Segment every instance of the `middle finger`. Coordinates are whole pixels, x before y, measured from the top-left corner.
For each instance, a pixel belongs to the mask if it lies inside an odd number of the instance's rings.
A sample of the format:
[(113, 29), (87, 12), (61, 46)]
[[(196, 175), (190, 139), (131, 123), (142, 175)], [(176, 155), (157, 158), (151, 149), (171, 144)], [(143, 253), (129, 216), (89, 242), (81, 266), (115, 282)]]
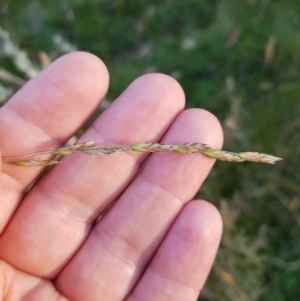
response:
[[(88, 157), (80, 154), (73, 155), (64, 159), (64, 163), (55, 167), (43, 178), (38, 182), (28, 195), (3, 234), (2, 241), (3, 248), (1, 252), (2, 258), (14, 266), (29, 273), (45, 277), (54, 277), (78, 249), (88, 234), (94, 221), (105, 208), (118, 197), (133, 178), (147, 154), (129, 152), (117, 155)], [(124, 93), (116, 100), (112, 104), (91, 127), (80, 141), (100, 140), (102, 145), (121, 144), (128, 144), (141, 141), (158, 141), (184, 106), (184, 95), (181, 88), (176, 81), (167, 76), (159, 74), (152, 74), (143, 76), (132, 83)], [(22, 250), (21, 254), (18, 250)]]

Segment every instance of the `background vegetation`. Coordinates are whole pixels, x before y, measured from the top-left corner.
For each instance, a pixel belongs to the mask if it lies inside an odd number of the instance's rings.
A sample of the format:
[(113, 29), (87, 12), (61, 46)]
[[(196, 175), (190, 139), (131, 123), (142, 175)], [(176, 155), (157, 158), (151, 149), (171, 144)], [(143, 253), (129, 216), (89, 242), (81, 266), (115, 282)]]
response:
[(5, 102), (12, 93), (49, 63), (60, 55), (77, 49), (92, 52), (103, 59), (111, 73), (111, 85), (107, 98), (110, 102), (134, 79), (144, 73), (154, 71), (166, 73), (176, 78), (184, 88), (187, 100), (187, 107), (202, 107), (214, 113), (222, 123), (225, 133), (225, 149), (234, 151), (255, 150), (270, 153), (285, 159), (275, 166), (248, 164), (217, 163), (200, 193), (199, 197), (212, 201), (222, 213), (224, 224), (224, 237), (214, 266), (200, 300), (214, 301), (233, 300), (270, 300), (275, 301), (298, 300), (300, 296), (300, 165), (299, 161), (300, 143), (300, 0), (184, 0), (139, 1), (107, 0), (54, 0), (45, 2), (36, 0), (25, 1), (1, 0), (0, 5), (0, 101)]

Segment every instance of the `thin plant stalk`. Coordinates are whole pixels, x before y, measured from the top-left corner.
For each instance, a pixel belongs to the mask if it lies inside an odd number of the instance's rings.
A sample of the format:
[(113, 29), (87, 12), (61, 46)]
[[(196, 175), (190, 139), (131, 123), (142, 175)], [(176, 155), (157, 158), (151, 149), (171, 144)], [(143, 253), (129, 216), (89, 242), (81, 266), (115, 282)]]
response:
[(273, 164), (282, 159), (280, 158), (263, 153), (253, 152), (243, 152), (237, 153), (220, 150), (212, 148), (209, 145), (200, 143), (183, 143), (171, 144), (149, 143), (144, 142), (126, 145), (100, 146), (96, 141), (90, 141), (89, 142), (79, 143), (58, 148), (19, 156), (9, 157), (3, 157), (3, 161), (12, 165), (28, 167), (33, 166), (41, 166), (54, 165), (62, 162), (61, 161), (54, 159), (47, 160), (39, 159), (40, 156), (47, 155), (66, 156), (75, 153), (81, 153), (91, 155), (103, 155), (114, 154), (126, 151), (149, 152), (165, 152), (170, 151), (183, 154), (194, 153), (200, 153), (204, 155), (221, 161), (238, 162), (246, 161), (264, 163)]

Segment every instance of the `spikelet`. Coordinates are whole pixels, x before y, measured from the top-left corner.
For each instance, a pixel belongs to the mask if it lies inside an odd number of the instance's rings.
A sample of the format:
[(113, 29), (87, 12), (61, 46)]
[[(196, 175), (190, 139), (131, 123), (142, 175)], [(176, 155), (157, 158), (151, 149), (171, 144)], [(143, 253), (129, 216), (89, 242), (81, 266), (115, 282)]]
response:
[[(93, 141), (80, 143), (62, 147), (57, 149), (43, 151), (21, 156), (9, 157), (4, 157), (2, 161), (17, 166), (29, 167), (34, 166), (41, 166), (54, 165), (60, 162), (56, 160), (47, 160), (37, 159), (38, 156), (49, 154), (61, 156), (64, 156), (79, 152), (84, 154), (93, 155), (99, 155), (114, 154), (126, 151), (149, 152), (164, 152), (171, 151), (184, 154), (191, 153), (201, 153), (217, 160), (233, 162), (241, 162), (246, 161), (264, 163), (273, 164), (283, 159), (266, 154), (255, 152), (245, 152), (235, 153), (211, 148), (211, 147), (206, 144), (198, 143), (185, 143), (171, 144), (149, 143), (142, 142), (129, 145), (103, 146), (99, 146), (97, 142)], [(34, 161), (29, 158), (35, 157)]]

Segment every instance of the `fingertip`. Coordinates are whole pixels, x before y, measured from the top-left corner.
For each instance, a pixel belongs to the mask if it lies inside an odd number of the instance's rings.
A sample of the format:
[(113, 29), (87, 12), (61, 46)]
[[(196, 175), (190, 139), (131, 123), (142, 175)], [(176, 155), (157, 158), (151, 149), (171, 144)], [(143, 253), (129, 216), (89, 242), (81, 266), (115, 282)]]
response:
[(204, 200), (196, 200), (186, 204), (183, 210), (186, 217), (187, 215), (187, 219), (191, 221), (191, 226), (195, 229), (201, 229), (200, 238), (202, 242), (206, 242), (210, 244), (214, 244), (218, 245), (222, 234), (223, 228), (223, 222), (220, 213), (216, 207), (211, 203)]
[[(185, 254), (188, 254), (185, 259), (187, 266), (189, 266), (195, 276), (194, 280), (189, 280), (192, 282), (196, 279), (198, 280), (194, 283), (194, 287), (200, 289), (203, 285), (211, 268), (218, 250), (222, 234), (223, 226), (221, 215), (215, 206), (208, 202), (203, 200), (198, 200), (194, 201), (188, 202), (182, 210), (173, 227), (173, 230), (176, 234), (177, 245), (180, 240), (182, 243), (181, 249), (177, 247), (179, 253), (184, 254), (184, 250), (188, 248), (190, 250)], [(188, 258), (193, 258), (192, 261)]]
[(76, 66), (80, 68), (81, 65), (86, 65), (90, 68), (94, 69), (94, 71), (98, 73), (100, 72), (105, 76), (109, 76), (108, 70), (106, 66), (102, 60), (97, 56), (93, 54), (87, 52), (81, 51), (74, 51), (76, 52), (69, 53), (62, 56), (57, 59), (56, 61), (64, 61), (64, 63), (69, 63), (74, 66), (76, 67)]
[(223, 130), (220, 122), (216, 116), (210, 112), (204, 109), (194, 108), (190, 108), (192, 109), (188, 109), (183, 112), (185, 114), (189, 114), (189, 119), (192, 120), (198, 120), (198, 126), (201, 130), (202, 136), (206, 135), (204, 143), (209, 143), (212, 147), (221, 148), (223, 144)]
[[(58, 68), (61, 73), (65, 73), (65, 78), (72, 78), (71, 84), (73, 89), (78, 93), (83, 94), (87, 98), (93, 98), (90, 96), (97, 95), (102, 95), (107, 93), (109, 82), (109, 73), (107, 68), (103, 61), (98, 57), (90, 53), (81, 51), (77, 51), (62, 56), (57, 59), (50, 67), (55, 69), (55, 73)], [(75, 80), (78, 78), (77, 82)]]
[(186, 245), (191, 245), (196, 244), (200, 246), (207, 246), (202, 250), (210, 250), (211, 260), (212, 261), (218, 248), (220, 241), (223, 227), (221, 215), (214, 205), (208, 202), (203, 200), (198, 200), (196, 201), (188, 202), (182, 210), (175, 223), (176, 231), (178, 236), (178, 240), (184, 240)]
[[(158, 290), (162, 294), (165, 294), (167, 300), (174, 298), (173, 292), (176, 291), (176, 300), (191, 300), (196, 298), (203, 286), (211, 269), (218, 247), (222, 231), (222, 219), (217, 209), (211, 204), (205, 201), (200, 200), (190, 202), (186, 204), (176, 219), (144, 275), (142, 280), (134, 290), (132, 295), (139, 296), (140, 300), (144, 294), (143, 283), (151, 284), (151, 300), (156, 300)], [(168, 290), (164, 289), (167, 285), (170, 289)], [(155, 271), (154, 275), (151, 271)]]
[[(137, 141), (151, 141), (160, 140), (162, 136), (168, 129), (176, 117), (184, 108), (185, 102), (185, 98), (183, 90), (178, 82), (170, 76), (158, 73), (151, 73), (140, 76), (136, 79), (125, 89), (101, 115), (92, 125), (97, 128), (98, 133), (104, 132), (106, 137), (111, 136), (110, 139), (114, 136), (114, 141), (118, 141), (119, 144), (133, 143)], [(123, 126), (120, 128), (120, 123)], [(109, 124), (109, 130), (107, 127)]]
[[(177, 100), (176, 101), (183, 110), (185, 103), (185, 94), (183, 89), (179, 83), (172, 77), (168, 75), (160, 73), (149, 73), (141, 76), (134, 80), (131, 85), (131, 89), (134, 89), (135, 86), (139, 94), (142, 89), (144, 94), (149, 94), (162, 100), (169, 99)], [(169, 105), (172, 105), (171, 101)]]

